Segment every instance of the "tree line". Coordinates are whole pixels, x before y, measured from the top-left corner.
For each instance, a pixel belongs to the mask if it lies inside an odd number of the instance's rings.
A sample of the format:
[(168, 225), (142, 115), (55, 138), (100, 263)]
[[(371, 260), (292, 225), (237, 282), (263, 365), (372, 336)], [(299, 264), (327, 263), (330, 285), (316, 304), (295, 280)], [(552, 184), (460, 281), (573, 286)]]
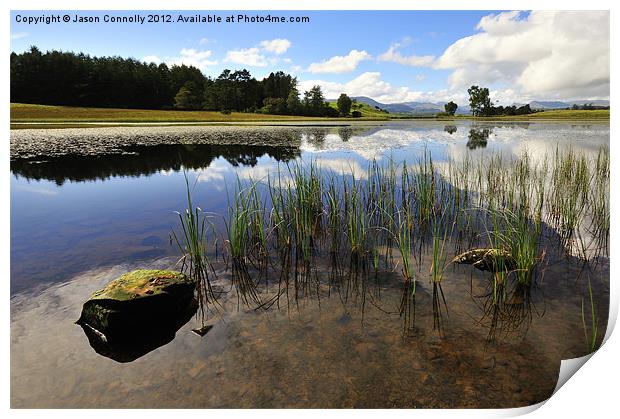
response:
[(81, 53), (54, 51), (42, 52), (34, 46), (21, 54), (11, 53), (10, 62), (10, 102), (53, 105), (116, 108), (207, 110), (228, 113), (233, 111), (316, 116), (348, 116), (351, 108), (346, 99), (339, 100), (338, 110), (328, 105), (320, 86), (315, 86), (300, 95), (296, 78), (281, 71), (274, 72), (261, 80), (254, 78), (247, 69), (233, 71), (226, 68), (217, 78), (207, 77), (195, 66), (148, 63), (132, 58), (112, 57), (94, 57)]

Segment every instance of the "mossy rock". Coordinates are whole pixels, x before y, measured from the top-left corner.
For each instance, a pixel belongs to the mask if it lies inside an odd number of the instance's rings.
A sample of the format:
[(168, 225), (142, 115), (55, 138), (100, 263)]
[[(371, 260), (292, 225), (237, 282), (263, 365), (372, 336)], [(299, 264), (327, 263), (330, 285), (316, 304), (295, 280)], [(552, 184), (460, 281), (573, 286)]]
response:
[(125, 336), (149, 332), (169, 325), (178, 323), (177, 318), (185, 314), (194, 300), (195, 282), (183, 273), (165, 270), (136, 270), (123, 275), (109, 283), (106, 287), (93, 293), (90, 299), (84, 303), (81, 315), (78, 323), (89, 327), (104, 335), (106, 340), (121, 338)]
[(491, 248), (480, 248), (478, 249), (473, 249), (456, 256), (453, 260), (454, 263), (465, 264), (469, 264), (480, 270), (494, 272), (511, 271), (516, 268), (516, 262), (511, 253), (503, 249)]

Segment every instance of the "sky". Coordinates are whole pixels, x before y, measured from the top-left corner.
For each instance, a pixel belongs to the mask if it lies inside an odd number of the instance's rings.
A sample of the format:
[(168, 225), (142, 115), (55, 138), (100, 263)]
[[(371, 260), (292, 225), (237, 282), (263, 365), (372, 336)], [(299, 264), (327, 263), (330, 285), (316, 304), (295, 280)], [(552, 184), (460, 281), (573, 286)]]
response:
[[(322, 86), (326, 98), (336, 98), (343, 92), (351, 96), (368, 96), (382, 103), (455, 101), (462, 104), (467, 103), (467, 88), (473, 84), (489, 87), (493, 101), (500, 104), (526, 103), (533, 100), (567, 100), (609, 99), (610, 78), (609, 11), (277, 11), (270, 14), (287, 17), (308, 17), (310, 22), (290, 23), (225, 23), (226, 16), (239, 14), (268, 16), (269, 12), (117, 11), (11, 11), (11, 51), (20, 53), (35, 44), (39, 49), (81, 52), (96, 56), (114, 55), (158, 63), (195, 65), (209, 77), (217, 77), (223, 69), (247, 69), (259, 80), (273, 71), (281, 70), (296, 76), (302, 92), (317, 84)], [(132, 17), (137, 14), (146, 18), (148, 14), (170, 15), (171, 22), (149, 23), (126, 23), (104, 22), (104, 16)], [(198, 14), (222, 17), (222, 23), (194, 23), (177, 21), (180, 15), (186, 18)], [(26, 23), (24, 18), (59, 15), (61, 19), (66, 13), (70, 23)], [(70, 22), (77, 17), (99, 17), (99, 22)]]

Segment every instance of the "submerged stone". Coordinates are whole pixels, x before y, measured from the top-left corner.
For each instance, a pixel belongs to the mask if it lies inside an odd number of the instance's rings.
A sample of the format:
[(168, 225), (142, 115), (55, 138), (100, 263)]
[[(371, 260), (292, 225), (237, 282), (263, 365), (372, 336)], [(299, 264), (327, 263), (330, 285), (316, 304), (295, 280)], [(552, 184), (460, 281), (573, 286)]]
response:
[(452, 262), (462, 264), (469, 264), (480, 270), (494, 272), (511, 271), (516, 268), (516, 262), (510, 253), (506, 250), (494, 248), (480, 248), (468, 251), (456, 256)]
[(195, 307), (195, 282), (183, 273), (165, 270), (136, 270), (123, 275), (110, 283), (104, 288), (93, 293), (90, 299), (84, 303), (80, 318), (77, 323), (105, 342), (124, 339), (142, 334), (147, 335), (153, 331), (173, 328), (177, 326), (180, 318), (186, 318), (188, 311)]
[(215, 325), (205, 325), (199, 328), (192, 329), (192, 332), (202, 337), (208, 333), (214, 326)]
[(116, 337), (115, 339), (108, 340), (106, 336), (84, 323), (80, 324), (89, 341), (90, 346), (99, 354), (121, 363), (131, 362), (162, 346), (167, 344), (175, 338), (176, 332), (194, 316), (198, 307), (197, 299), (193, 299), (185, 312), (176, 313), (164, 322), (161, 322), (157, 328), (149, 327), (137, 330), (135, 334), (127, 334), (121, 338)]

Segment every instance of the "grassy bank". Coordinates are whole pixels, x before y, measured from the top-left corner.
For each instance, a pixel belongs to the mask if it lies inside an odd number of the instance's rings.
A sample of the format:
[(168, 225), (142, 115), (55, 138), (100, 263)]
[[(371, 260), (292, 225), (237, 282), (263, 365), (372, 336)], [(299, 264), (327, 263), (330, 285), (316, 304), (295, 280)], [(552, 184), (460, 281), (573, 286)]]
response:
[[(92, 127), (94, 123), (102, 123), (102, 126), (121, 126), (125, 123), (129, 124), (150, 123), (191, 124), (232, 123), (307, 122), (340, 121), (346, 122), (355, 121), (377, 121), (393, 119), (403, 119), (404, 114), (387, 114), (379, 111), (365, 104), (360, 104), (357, 109), (362, 113), (362, 118), (333, 118), (262, 114), (233, 112), (229, 114), (209, 111), (147, 110), (138, 109), (92, 108), (11, 103), (10, 108), (11, 128), (16, 129), (34, 127), (30, 123), (37, 123), (36, 128), (53, 128)], [(454, 120), (469, 119), (485, 121), (528, 121), (556, 120), (593, 121), (609, 121), (610, 115), (610, 110), (553, 110), (520, 116), (503, 116), (484, 118), (477, 118), (469, 116), (456, 116), (452, 118), (437, 118), (437, 120)], [(335, 102), (329, 105), (335, 107)]]
[[(176, 123), (183, 122), (252, 122), (289, 121), (312, 121), (339, 120), (336, 118), (328, 118), (281, 115), (268, 115), (262, 114), (233, 112), (229, 114), (224, 114), (220, 112), (202, 111), (154, 110), (103, 108), (95, 108), (55, 106), (11, 103), (10, 110), (11, 124), (36, 122), (73, 123), (87, 122), (134, 123), (172, 122)], [(352, 118), (342, 118), (347, 121)]]
[[(363, 118), (370, 118), (385, 119), (392, 118), (396, 115), (383, 112), (365, 103), (359, 102), (354, 102), (351, 108), (351, 112), (355, 111), (359, 111)], [(338, 109), (337, 102), (328, 102), (331, 108)], [(401, 116), (401, 114), (397, 114)]]
[(550, 111), (539, 112), (532, 114), (513, 117), (514, 119), (563, 119), (586, 120), (610, 120), (610, 110), (548, 110)]
[(526, 115), (504, 116), (480, 117), (474, 117), (467, 115), (458, 115), (454, 117), (442, 117), (437, 119), (444, 120), (449, 120), (470, 119), (484, 121), (491, 121), (495, 120), (508, 121), (524, 121), (531, 120), (535, 121), (542, 120), (567, 120), (584, 121), (592, 120), (609, 121), (610, 117), (610, 110), (563, 110), (550, 110), (542, 112), (538, 112)]

